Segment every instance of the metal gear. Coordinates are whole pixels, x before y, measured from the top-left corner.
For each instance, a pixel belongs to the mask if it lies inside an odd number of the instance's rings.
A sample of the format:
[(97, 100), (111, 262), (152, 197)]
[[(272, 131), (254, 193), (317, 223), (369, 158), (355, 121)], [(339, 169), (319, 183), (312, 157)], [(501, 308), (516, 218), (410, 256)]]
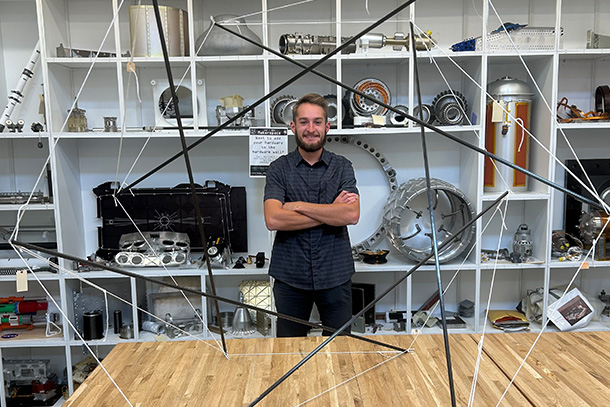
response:
[[(463, 94), (458, 91), (452, 90), (447, 90), (438, 94), (433, 101), (432, 105), (437, 119), (442, 124), (449, 124), (453, 125), (457, 124), (461, 124), (466, 116), (466, 113), (468, 109), (468, 103)], [(445, 109), (445, 106), (450, 104), (455, 104), (452, 108)], [(440, 120), (447, 120), (450, 122), (444, 122)]]

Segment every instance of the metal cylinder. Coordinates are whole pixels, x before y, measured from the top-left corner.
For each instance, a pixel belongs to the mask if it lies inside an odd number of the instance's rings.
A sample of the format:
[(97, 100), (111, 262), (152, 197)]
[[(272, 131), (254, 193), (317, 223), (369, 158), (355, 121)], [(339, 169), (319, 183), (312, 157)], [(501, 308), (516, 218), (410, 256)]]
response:
[[(493, 99), (487, 104), (485, 146), (488, 151), (525, 169), (529, 167), (529, 139), (527, 131), (530, 125), (531, 103), (532, 94), (528, 86), (525, 82), (506, 76), (488, 84), (487, 91)], [(490, 158), (485, 158), (484, 179), (484, 190), (490, 192), (500, 192), (507, 189), (517, 192), (525, 192), (528, 188), (528, 179), (526, 175), (505, 165), (498, 163), (495, 168)]]
[(115, 310), (113, 316), (114, 314), (114, 333), (116, 334), (120, 334), (120, 332), (122, 324), (122, 314), (121, 310)]
[(92, 311), (83, 313), (83, 338), (86, 340), (90, 340), (99, 339), (103, 338), (103, 325), (102, 314), (100, 310), (96, 310)]

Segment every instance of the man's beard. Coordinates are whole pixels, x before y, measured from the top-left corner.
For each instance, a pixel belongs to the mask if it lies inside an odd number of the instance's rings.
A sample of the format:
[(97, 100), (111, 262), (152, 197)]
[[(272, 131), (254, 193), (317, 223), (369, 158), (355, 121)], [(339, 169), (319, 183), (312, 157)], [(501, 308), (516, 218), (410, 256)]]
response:
[(321, 137), (317, 143), (313, 144), (306, 143), (302, 138), (302, 136), (296, 135), (295, 136), (296, 142), (298, 147), (299, 147), (306, 152), (315, 152), (320, 150), (325, 145), (326, 139), (326, 135), (324, 134), (325, 135), (321, 135)]

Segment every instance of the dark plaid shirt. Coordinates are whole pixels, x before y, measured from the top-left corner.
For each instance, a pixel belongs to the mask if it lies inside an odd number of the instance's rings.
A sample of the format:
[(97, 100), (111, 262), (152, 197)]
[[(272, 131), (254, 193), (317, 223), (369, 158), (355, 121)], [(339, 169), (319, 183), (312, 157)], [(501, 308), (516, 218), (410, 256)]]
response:
[[(346, 226), (332, 226), (324, 224), (311, 228), (293, 231), (277, 231), (270, 262), (269, 274), (275, 278), (296, 288), (321, 290), (336, 287), (348, 281), (354, 273), (354, 266), (348, 232)], [(275, 160), (267, 170), (264, 200), (275, 199), (283, 203), (298, 201), (325, 204), (331, 204), (342, 190), (350, 192), (358, 193), (354, 172), (351, 162), (342, 156), (324, 150), (319, 161), (312, 166), (304, 160), (297, 149), (292, 152)]]

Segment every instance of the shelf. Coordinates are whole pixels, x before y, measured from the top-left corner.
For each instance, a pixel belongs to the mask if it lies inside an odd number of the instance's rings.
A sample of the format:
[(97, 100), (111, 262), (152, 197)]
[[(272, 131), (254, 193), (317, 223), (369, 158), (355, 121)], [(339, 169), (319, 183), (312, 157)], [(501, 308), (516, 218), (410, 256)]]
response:
[[(131, 44), (128, 5), (88, 0), (1, 1), (3, 11), (0, 15), (0, 98), (7, 99), (40, 34), (42, 55), (13, 117), (25, 120), (27, 132), (0, 134), (0, 192), (42, 190), (46, 196), (53, 196), (53, 203), (30, 205), (26, 214), (33, 238), (38, 239), (40, 224), (54, 233), (58, 248), (78, 257), (88, 257), (98, 249), (98, 203), (91, 189), (107, 181), (133, 182), (181, 150), (178, 130), (158, 112), (161, 88), (166, 82), (165, 62), (159, 57), (56, 58), (57, 45), (95, 51), (110, 26), (102, 51), (125, 55)], [(482, 149), (485, 145), (487, 84), (507, 75), (525, 81), (535, 94), (534, 80), (543, 92), (532, 96), (530, 130), (545, 147), (531, 143), (529, 170), (563, 186), (565, 172), (545, 151), (550, 151), (562, 161), (573, 157), (561, 133), (565, 133), (580, 158), (608, 157), (607, 138), (610, 122), (557, 123), (554, 110), (558, 100), (565, 96), (585, 112), (593, 108), (595, 87), (608, 83), (610, 49), (585, 49), (588, 29), (606, 35), (610, 8), (606, 0), (523, 0), (494, 4), (501, 19), (536, 27), (562, 28), (549, 50), (451, 52), (450, 46), (467, 38), (485, 35), (500, 25), (494, 11), (482, 1), (437, 0), (415, 3), (372, 31), (388, 36), (409, 31), (409, 21), (430, 32), (439, 45), (430, 51), (418, 51), (416, 58), (423, 103), (428, 105), (450, 88), (463, 94), (468, 102), (467, 119), (474, 119), (473, 125), (437, 126), (443, 131)], [(239, 94), (250, 105), (294, 77), (302, 69), (267, 51), (254, 55), (193, 56), (197, 39), (210, 25), (210, 17), (239, 9), (260, 40), (276, 50), (280, 36), (287, 33), (349, 36), (358, 33), (397, 6), (392, 0), (380, 0), (368, 12), (343, 0), (319, 0), (314, 7), (306, 2), (288, 6), (278, 0), (249, 3), (236, 0), (170, 0), (168, 5), (187, 10), (189, 55), (170, 57), (172, 75), (192, 92), (180, 99), (180, 110), (192, 110), (183, 130), (189, 146), (216, 129), (218, 99)], [(532, 179), (527, 192), (509, 193), (503, 217), (489, 213), (478, 222), (477, 240), (468, 258), (440, 265), (444, 282), (457, 273), (445, 296), (448, 310), (466, 298), (475, 301), (478, 313), (485, 308), (493, 269), (497, 270), (491, 308), (514, 309), (528, 290), (569, 282), (580, 263), (558, 261), (550, 257), (551, 231), (563, 228), (564, 195)], [(361, 196), (361, 223), (348, 228), (353, 245), (367, 238), (382, 222), (382, 210), (393, 188), (425, 175), (419, 126), (356, 127), (344, 121), (331, 128), (327, 150), (346, 156), (353, 164)], [(264, 180), (248, 177), (248, 127), (221, 130), (189, 154), (196, 183), (212, 180), (247, 188), (248, 253), (271, 252), (273, 235), (265, 228), (263, 204)], [(370, 76), (383, 82), (391, 92), (390, 106), (405, 105), (411, 114), (418, 103), (413, 53), (384, 48), (336, 54), (317, 69), (350, 86)], [(150, 294), (162, 292), (161, 286), (103, 270), (70, 274), (66, 272), (29, 275), (30, 295), (46, 296), (34, 280), (37, 276), (76, 325), (82, 311), (75, 308), (80, 294), (86, 293), (94, 303), (103, 296), (78, 278), (89, 280), (140, 306), (145, 305)], [(502, 193), (483, 191), (484, 156), (427, 128), (425, 132), (431, 176), (453, 184), (469, 199), (475, 212), (489, 207)], [(378, 309), (415, 310), (437, 290), (435, 264), (425, 264), (379, 303)], [(374, 284), (380, 294), (415, 265), (383, 239), (377, 247), (390, 249), (386, 264), (355, 263), (355, 282)], [(58, 338), (41, 337), (37, 327), (37, 338), (25, 332), (22, 339), (0, 343), (16, 354), (31, 352), (35, 357), (52, 347), (66, 368), (79, 358), (81, 345), (72, 331)], [(337, 95), (340, 103), (346, 92), (342, 87), (310, 74), (298, 79), (254, 109), (253, 127), (271, 126), (271, 108), (279, 95), (300, 95), (310, 92)], [(524, 223), (530, 227), (535, 263), (481, 263), (480, 250), (499, 246), (511, 248), (517, 228)], [(267, 262), (262, 269), (249, 264), (243, 269), (212, 268), (220, 296), (238, 300), (237, 286), (244, 280), (270, 281)], [(207, 268), (192, 265), (175, 268), (127, 268), (131, 272), (159, 280), (173, 276), (204, 292), (210, 288)], [(187, 182), (184, 163), (180, 158), (155, 172), (137, 187), (164, 188)], [(602, 288), (610, 275), (610, 262), (590, 260), (576, 283), (592, 292)], [(88, 132), (59, 132), (78, 93), (80, 108), (86, 110)], [(106, 353), (117, 343), (156, 340), (151, 332), (136, 332), (136, 339), (124, 340), (111, 332), (107, 341), (88, 341), (89, 345)], [(110, 309), (121, 309), (125, 322), (138, 319), (137, 307), (109, 297)], [(12, 227), (21, 205), (0, 205), (1, 226)], [(481, 333), (484, 320), (469, 317), (466, 329), (451, 329), (450, 333)], [(5, 296), (14, 294), (15, 275), (0, 276), (0, 293)], [(307, 67), (323, 58), (323, 54), (287, 55)], [(207, 322), (211, 314), (208, 300), (192, 295)], [(360, 149), (340, 141), (346, 136), (357, 138), (376, 150)], [(116, 117), (118, 132), (104, 132), (104, 117)], [(33, 187), (49, 155), (49, 165), (44, 184)], [(28, 130), (31, 122), (45, 123), (46, 132), (35, 133)], [(595, 322), (583, 330), (609, 330), (609, 324)], [(40, 97), (44, 92), (46, 117), (39, 113)], [(441, 333), (440, 327), (423, 328), (423, 334)], [(295, 148), (294, 136), (288, 132), (289, 151)], [(392, 163), (389, 177), (381, 164)], [(383, 163), (372, 156), (376, 152), (385, 155)], [(133, 61), (137, 77), (126, 70)], [(5, 407), (4, 392), (0, 389), (0, 407)], [(67, 368), (70, 393), (75, 390)], [(540, 332), (540, 324), (532, 324), (531, 331)], [(550, 112), (541, 100), (542, 96), (552, 108)], [(263, 337), (258, 332), (245, 337)], [(68, 270), (71, 262), (61, 260)], [(222, 304), (224, 311), (234, 306)]]

